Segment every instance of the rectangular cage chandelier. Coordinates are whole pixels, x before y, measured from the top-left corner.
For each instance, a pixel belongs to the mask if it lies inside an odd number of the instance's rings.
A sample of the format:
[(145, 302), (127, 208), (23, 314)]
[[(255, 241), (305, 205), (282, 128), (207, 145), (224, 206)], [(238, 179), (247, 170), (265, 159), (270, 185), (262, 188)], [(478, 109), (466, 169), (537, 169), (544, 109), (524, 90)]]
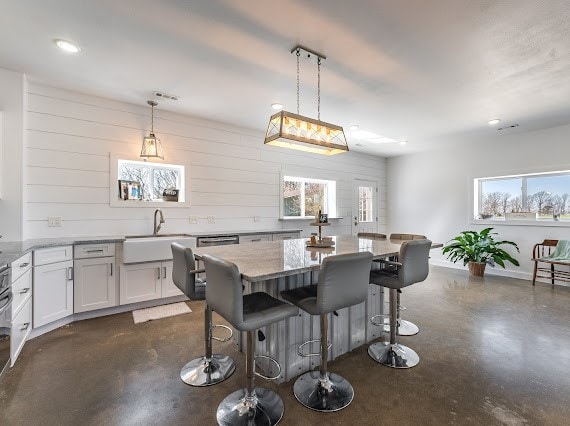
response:
[[(270, 117), (264, 143), (271, 145), (324, 155), (333, 155), (349, 151), (345, 135), (342, 127), (329, 123), (320, 120), (320, 70), (321, 60), (326, 58), (325, 56), (302, 46), (295, 46), (290, 53), (296, 53), (297, 59), (297, 114), (285, 111), (278, 112)], [(307, 53), (308, 57), (312, 55), (317, 56), (318, 74), (318, 86), (317, 90), (318, 96), (318, 115), (317, 119), (304, 116), (299, 114), (299, 63), (301, 52)]]

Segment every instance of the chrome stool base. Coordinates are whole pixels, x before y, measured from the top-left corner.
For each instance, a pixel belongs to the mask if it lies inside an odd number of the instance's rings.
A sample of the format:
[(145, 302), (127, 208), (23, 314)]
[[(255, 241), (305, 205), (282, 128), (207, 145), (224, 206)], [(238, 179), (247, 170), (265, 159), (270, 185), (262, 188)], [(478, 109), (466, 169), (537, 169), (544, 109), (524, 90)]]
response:
[(271, 390), (266, 388), (256, 387), (252, 396), (246, 397), (246, 389), (241, 389), (230, 394), (219, 404), (216, 415), (218, 424), (224, 426), (271, 426), (277, 424), (283, 416), (284, 410), (284, 405), (280, 396)]
[(321, 373), (318, 371), (311, 371), (301, 375), (294, 383), (293, 391), (297, 400), (306, 407), (319, 412), (333, 412), (343, 409), (351, 403), (354, 397), (354, 390), (350, 383), (340, 375), (333, 373), (326, 373), (326, 379), (321, 379)]
[(402, 369), (414, 367), (419, 363), (419, 356), (415, 351), (408, 347), (397, 343), (395, 344), (391, 344), (387, 342), (380, 342), (372, 344), (368, 348), (368, 353), (374, 360), (383, 365), (389, 367)]
[[(397, 327), (396, 334), (399, 336), (411, 336), (419, 333), (419, 328), (415, 324), (411, 322), (406, 320), (398, 319), (397, 322)], [(384, 332), (389, 333), (390, 331), (390, 319), (385, 317), (384, 322)]]
[(208, 386), (216, 384), (225, 380), (231, 376), (235, 370), (235, 363), (234, 359), (228, 356), (220, 354), (214, 354), (208, 362), (205, 357), (193, 359), (181, 369), (180, 376), (183, 382), (192, 386)]

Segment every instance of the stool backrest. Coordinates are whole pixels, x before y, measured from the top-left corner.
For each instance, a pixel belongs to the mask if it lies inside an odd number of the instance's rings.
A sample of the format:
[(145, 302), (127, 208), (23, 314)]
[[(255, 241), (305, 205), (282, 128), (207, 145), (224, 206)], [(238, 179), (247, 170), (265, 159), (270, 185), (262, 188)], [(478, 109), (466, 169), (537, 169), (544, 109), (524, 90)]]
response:
[(394, 233), (390, 235), (389, 239), (396, 240), (409, 240), (426, 239), (426, 236), (418, 234), (395, 233)]
[(346, 307), (361, 303), (366, 299), (368, 294), (369, 278), (373, 255), (369, 252), (360, 252), (326, 257), (323, 261), (320, 268), (317, 292), (317, 308), (321, 314), (327, 313)]
[(420, 239), (418, 240), (414, 240), (404, 241), (401, 246), (398, 260), (402, 263), (402, 266), (398, 267), (398, 278), (403, 287), (411, 284), (423, 281), (427, 278), (429, 271), (429, 250), (430, 252), (432, 242), (427, 239)]
[(195, 261), (192, 249), (181, 245), (181, 244), (175, 242), (171, 244), (171, 248), (173, 257), (173, 263), (172, 278), (175, 285), (189, 298), (195, 300), (204, 298), (203, 290), (201, 294), (197, 294), (196, 289), (196, 278), (194, 273), (189, 273), (189, 271), (195, 270)]
[(210, 255), (203, 255), (202, 259), (204, 263), (207, 277), (206, 297), (207, 305), (233, 325), (237, 326), (243, 323), (243, 290), (241, 276), (240, 272), (235, 264)]

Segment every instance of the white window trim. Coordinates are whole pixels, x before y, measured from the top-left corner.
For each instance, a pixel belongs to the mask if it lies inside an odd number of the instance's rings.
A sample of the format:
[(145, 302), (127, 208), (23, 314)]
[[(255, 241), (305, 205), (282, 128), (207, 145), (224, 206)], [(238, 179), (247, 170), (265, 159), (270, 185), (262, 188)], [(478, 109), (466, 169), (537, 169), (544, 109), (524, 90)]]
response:
[(564, 164), (546, 169), (542, 168), (526, 168), (523, 170), (510, 170), (504, 174), (488, 173), (484, 175), (471, 176), (469, 182), (469, 189), (470, 197), (468, 223), (472, 225), (512, 226), (556, 227), (570, 227), (570, 220), (539, 219), (533, 220), (507, 220), (503, 218), (481, 219), (477, 219), (475, 212), (475, 207), (480, 205), (480, 190), (481, 180), (492, 179), (526, 177), (540, 175), (553, 175), (570, 173), (570, 164)]
[[(189, 164), (185, 163), (172, 164), (174, 166), (180, 166), (184, 167), (184, 180), (179, 191), (183, 194), (185, 201), (181, 202), (154, 201), (134, 200), (122, 200), (117, 197), (118, 189), (117, 183), (118, 177), (118, 160), (137, 161), (141, 161), (141, 158), (131, 154), (121, 153), (110, 153), (109, 195), (110, 207), (133, 208), (149, 207), (164, 208), (183, 208), (190, 207), (190, 173)], [(147, 162), (167, 166), (171, 164), (166, 164), (159, 161), (148, 160)]]
[[(334, 212), (332, 214), (328, 211), (329, 219), (337, 219), (338, 207), (338, 203), (337, 199), (338, 195), (338, 187), (336, 179), (327, 175), (317, 174), (305, 171), (294, 169), (288, 169), (286, 170), (282, 170), (280, 174), (279, 193), (279, 220), (314, 220), (314, 216), (284, 216), (284, 201), (283, 197), (284, 185), (284, 179), (286, 176), (290, 177), (294, 177), (305, 180), (318, 182), (327, 181), (331, 181), (335, 183), (335, 187), (332, 196), (333, 200), (329, 200), (328, 204), (334, 208)], [(302, 202), (304, 206), (304, 198)], [(304, 192), (302, 194), (304, 197)]]

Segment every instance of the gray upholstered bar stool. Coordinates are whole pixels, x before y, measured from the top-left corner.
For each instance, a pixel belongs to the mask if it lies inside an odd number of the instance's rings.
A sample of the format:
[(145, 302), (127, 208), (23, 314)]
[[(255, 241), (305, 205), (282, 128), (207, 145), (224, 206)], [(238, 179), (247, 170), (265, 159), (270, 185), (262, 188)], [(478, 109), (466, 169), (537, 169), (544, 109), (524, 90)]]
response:
[(368, 353), (373, 359), (385, 366), (396, 368), (409, 368), (415, 366), (419, 361), (419, 357), (416, 352), (409, 348), (396, 342), (397, 304), (398, 289), (426, 280), (429, 272), (429, 251), (431, 247), (431, 240), (425, 239), (423, 240), (410, 240), (402, 243), (399, 254), (399, 262), (385, 261), (391, 266), (398, 267), (370, 271), (370, 283), (389, 288), (390, 292), (390, 341), (375, 343), (369, 346)]
[[(415, 324), (407, 320), (401, 319), (401, 311), (407, 309), (401, 305), (401, 290), (399, 290), (397, 294), (397, 327), (396, 331), (398, 336), (409, 336), (417, 334), (419, 331), (419, 327)], [(396, 241), (401, 240), (406, 241), (411, 240), (426, 239), (426, 236), (418, 234), (398, 233), (392, 233), (389, 238)], [(389, 332), (390, 322), (388, 317), (384, 320), (385, 331)], [(378, 262), (384, 262), (381, 258)], [(394, 260), (394, 261), (398, 261), (397, 256)]]
[[(231, 376), (235, 370), (235, 361), (227, 355), (212, 353), (212, 339), (224, 342), (232, 338), (232, 330), (225, 325), (212, 325), (212, 308), (206, 304), (205, 309), (204, 323), (205, 339), (205, 355), (190, 361), (181, 369), (180, 376), (185, 383), (194, 386), (209, 386), (220, 382)], [(175, 284), (190, 300), (204, 300), (206, 295), (206, 282), (196, 278), (196, 273), (204, 271), (196, 270), (194, 255), (191, 249), (176, 243), (172, 243), (171, 248), (173, 256), (173, 268), (172, 277)], [(212, 335), (212, 327), (221, 327), (229, 330), (230, 336), (223, 340)]]
[(209, 255), (205, 255), (201, 258), (204, 262), (208, 281), (206, 292), (207, 303), (238, 330), (247, 332), (246, 353), (246, 387), (229, 394), (219, 405), (217, 411), (217, 420), (220, 425), (274, 425), (282, 418), (284, 407), (282, 400), (278, 394), (269, 389), (254, 386), (254, 375), (269, 379), (276, 379), (280, 373), (280, 367), (276, 360), (269, 358), (279, 366), (279, 374), (275, 377), (268, 377), (255, 372), (254, 357), (254, 337), (255, 330), (298, 314), (298, 308), (273, 297), (264, 292), (257, 292), (243, 296), (243, 290), (240, 272), (235, 264)]
[[(298, 377), (294, 384), (293, 390), (295, 396), (300, 403), (313, 410), (324, 412), (331, 412), (341, 410), (350, 404), (354, 396), (354, 391), (351, 384), (343, 377), (335, 373), (329, 373), (327, 365), (329, 348), (328, 339), (328, 315), (337, 310), (364, 302), (368, 294), (369, 276), (373, 255), (369, 252), (360, 252), (327, 257), (322, 261), (317, 286), (311, 285), (281, 292), (283, 298), (298, 306), (307, 313), (320, 316), (320, 355), (321, 361), (319, 371), (312, 371), (305, 373)], [(315, 341), (309, 341), (302, 344), (298, 350), (299, 356), (311, 356), (302, 353), (302, 346)]]

